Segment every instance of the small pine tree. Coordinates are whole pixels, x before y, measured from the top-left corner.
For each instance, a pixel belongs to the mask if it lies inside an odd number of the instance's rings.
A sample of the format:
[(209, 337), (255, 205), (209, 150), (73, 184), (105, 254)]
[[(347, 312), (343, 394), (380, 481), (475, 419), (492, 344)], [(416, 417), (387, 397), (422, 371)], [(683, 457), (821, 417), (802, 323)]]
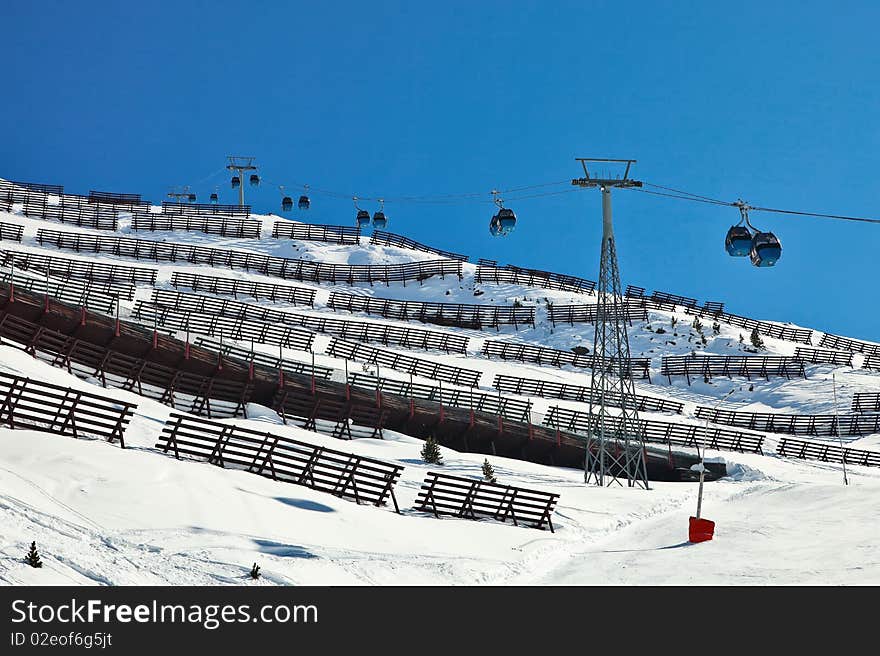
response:
[(717, 321), (713, 323), (713, 331), (716, 335), (720, 334), (721, 325), (720, 327), (720, 325)]
[(26, 562), (32, 567), (37, 568), (41, 568), (43, 565), (39, 554), (36, 547), (35, 541), (33, 541), (31, 545), (30, 549), (26, 557)]
[(251, 569), (250, 573), (250, 577), (255, 580), (259, 578), (261, 576), (260, 571), (260, 566), (259, 566), (255, 563), (254, 563)]
[(739, 343), (744, 343), (744, 338), (742, 334), (740, 332), (739, 337)]
[(678, 320), (674, 315), (671, 319), (671, 325), (674, 329), (678, 322)]
[(443, 464), (439, 446), (433, 437), (434, 436), (428, 436), (421, 451), (421, 455), (424, 462), (431, 464), (441, 465)]
[(753, 346), (758, 349), (763, 349), (765, 345), (761, 337), (757, 331), (757, 328), (755, 327), (750, 335), (750, 339)]
[(484, 459), (484, 464), (483, 462), (482, 469), (483, 477), (486, 482), (495, 483), (497, 482), (494, 474), (494, 470), (490, 463), (489, 463), (488, 459)]
[(519, 308), (522, 307), (522, 304), (519, 299), (514, 299), (513, 307), (515, 308)]
[(703, 329), (703, 325), (699, 318), (700, 317), (695, 317), (692, 326), (697, 332), (702, 334)]

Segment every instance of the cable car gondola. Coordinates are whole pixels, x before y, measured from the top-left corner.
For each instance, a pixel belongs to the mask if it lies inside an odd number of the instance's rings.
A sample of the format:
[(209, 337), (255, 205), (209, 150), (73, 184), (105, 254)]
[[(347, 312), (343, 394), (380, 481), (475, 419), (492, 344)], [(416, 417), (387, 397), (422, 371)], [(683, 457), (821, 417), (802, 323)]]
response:
[(234, 190), (235, 189), (239, 187), (241, 182), (239, 176), (233, 176), (231, 180), (231, 186)]
[(308, 194), (309, 185), (305, 185), (305, 193), (299, 197), (298, 204), (298, 208), (301, 210), (308, 210), (310, 207), (310, 200), (307, 194)]
[(357, 199), (356, 195), (353, 199), (355, 206), (357, 210), (356, 221), (356, 225), (360, 228), (369, 225), (370, 221), (370, 215), (368, 211), (362, 209), (357, 206)]
[(498, 198), (498, 191), (492, 191), (495, 203), (499, 208), (498, 213), (493, 216), (490, 222), (489, 231), (492, 236), (505, 236), (511, 233), (514, 229), (516, 225), (516, 216), (513, 210), (503, 207), (503, 199)]
[(751, 224), (749, 214), (750, 206), (740, 199), (734, 205), (739, 208), (741, 215), (741, 221), (729, 229), (725, 242), (727, 252), (733, 256), (742, 256), (749, 255), (752, 264), (757, 267), (769, 267), (774, 266), (781, 256), (782, 248), (779, 239), (771, 232), (760, 231)]
[(384, 213), (384, 200), (379, 198), (380, 205), (380, 209), (373, 214), (372, 221), (374, 229), (384, 229), (387, 224), (387, 219)]
[(188, 197), (189, 202), (195, 202), (197, 197), (196, 198), (196, 194), (189, 194)]
[(740, 221), (729, 229), (725, 239), (725, 248), (728, 254), (733, 257), (744, 257), (749, 255), (752, 243), (752, 232), (748, 229), (752, 226), (749, 222), (748, 211), (749, 207), (746, 203), (739, 199), (735, 205), (739, 208), (741, 216)]
[(757, 267), (767, 267), (774, 266), (781, 256), (782, 249), (781, 244), (777, 237), (771, 232), (757, 232), (752, 239), (750, 253), (749, 253), (752, 264)]
[(260, 177), (256, 174), (251, 174), (249, 179), (251, 187), (252, 186), (258, 186), (260, 182)]
[(293, 202), (291, 197), (285, 194), (285, 189), (283, 185), (279, 185), (279, 190), (282, 195), (281, 208), (283, 212), (287, 212), (291, 211), (293, 206)]
[(744, 257), (749, 255), (752, 243), (752, 235), (747, 227), (738, 225), (730, 227), (725, 240), (725, 247), (728, 254), (734, 257)]
[(218, 195), (217, 193), (212, 193), (210, 196), (210, 202), (214, 204), (217, 204), (219, 200)]

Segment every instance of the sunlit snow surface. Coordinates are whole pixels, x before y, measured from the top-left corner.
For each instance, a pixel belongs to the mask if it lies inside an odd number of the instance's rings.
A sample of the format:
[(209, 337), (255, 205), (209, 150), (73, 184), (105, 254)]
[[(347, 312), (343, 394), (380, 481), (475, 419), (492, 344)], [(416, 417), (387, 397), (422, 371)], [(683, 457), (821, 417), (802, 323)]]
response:
[[(696, 485), (654, 483), (651, 490), (585, 487), (581, 471), (490, 457), (499, 482), (558, 492), (562, 497), (553, 518), (556, 534), (487, 521), (439, 519), (411, 509), (428, 466), (420, 461), (421, 441), (388, 431), (384, 438), (343, 442), (283, 424), (269, 409), (251, 406), (250, 419), (233, 422), (273, 429), (301, 440), (400, 463), (406, 467), (396, 491), (403, 515), (238, 471), (229, 471), (196, 461), (176, 461), (153, 448), (170, 408), (116, 389), (104, 393), (139, 403), (126, 437), (128, 448), (30, 431), (0, 428), (0, 581), (11, 584), (413, 584), (792, 583), (847, 584), (880, 583), (875, 516), (880, 503), (880, 470), (849, 466), (850, 486), (844, 487), (840, 465), (779, 458), (773, 452), (779, 436), (767, 435), (764, 456), (709, 452), (728, 461), (729, 477), (706, 486), (703, 515), (717, 522), (715, 541), (687, 545), (687, 522), (696, 505)], [(711, 404), (734, 388), (729, 404), (745, 410), (809, 414), (834, 412), (831, 373), (836, 372), (840, 412), (847, 412), (854, 391), (880, 391), (880, 375), (856, 369), (808, 365), (806, 380), (715, 379), (709, 383), (673, 378), (671, 386), (659, 373), (660, 355), (692, 353), (738, 354), (749, 344), (748, 331), (723, 324), (717, 337), (703, 318), (708, 345), (700, 345), (686, 315), (652, 311), (648, 325), (667, 330), (660, 336), (639, 322), (629, 331), (633, 355), (652, 357), (652, 384), (638, 383), (639, 392), (684, 401), (685, 415), (656, 415), (666, 421), (702, 423), (692, 415), (697, 404)], [(318, 289), (314, 313), (325, 313), (330, 290), (388, 298), (460, 303), (509, 304), (515, 300), (538, 307), (536, 328), (460, 332), (471, 336), (468, 357), (415, 351), (412, 355), (482, 371), (481, 387), (489, 390), (495, 373), (589, 385), (588, 372), (488, 360), (479, 354), (484, 339), (514, 340), (566, 350), (578, 344), (592, 348), (592, 325), (549, 326), (545, 305), (592, 302), (589, 296), (511, 285), (475, 285), (486, 293), (475, 297), (474, 264), (464, 264), (464, 280), (434, 278), (418, 283), (350, 287), (284, 282)], [(124, 224), (119, 234), (140, 238), (218, 246), (340, 264), (396, 263), (437, 258), (431, 254), (389, 247), (353, 247), (268, 239), (275, 216), (264, 219), (264, 240), (222, 239), (196, 233), (133, 233)], [(0, 369), (100, 393), (94, 386), (8, 347), (0, 347)], [(2, 242), (2, 247), (108, 262), (117, 258), (39, 247), (34, 238), (38, 227), (74, 232), (90, 230), (0, 212), (0, 221), (25, 224), (24, 244)], [(159, 269), (159, 287), (168, 288), (173, 270), (280, 283), (256, 274), (198, 266), (119, 259), (126, 264)], [(445, 472), (479, 477), (484, 456), (444, 450)], [(33, 570), (21, 561), (33, 539), (41, 550), (45, 567)], [(330, 337), (316, 338), (317, 363), (343, 369), (343, 362), (321, 354)], [(577, 403), (534, 398), (536, 422), (551, 404), (586, 409)], [(768, 353), (791, 355), (796, 345), (764, 337)], [(346, 318), (446, 330), (454, 329), (342, 314)], [(853, 446), (878, 450), (879, 435), (848, 441)], [(265, 577), (253, 583), (246, 575), (256, 561)], [(284, 349), (285, 357), (309, 362), (308, 354)], [(408, 379), (408, 375), (383, 369), (381, 376)], [(149, 289), (139, 289), (138, 299), (149, 299)], [(747, 316), (749, 308), (730, 308)], [(134, 304), (124, 303), (124, 317)]]

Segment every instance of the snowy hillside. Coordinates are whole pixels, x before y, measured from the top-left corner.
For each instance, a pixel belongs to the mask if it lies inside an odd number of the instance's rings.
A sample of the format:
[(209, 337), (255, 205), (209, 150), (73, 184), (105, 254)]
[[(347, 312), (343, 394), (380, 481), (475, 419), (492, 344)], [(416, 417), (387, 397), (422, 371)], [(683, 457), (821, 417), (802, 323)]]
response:
[[(21, 428), (0, 427), (0, 581), (9, 584), (286, 584), (319, 585), (369, 584), (774, 583), (879, 583), (880, 569), (872, 520), (880, 499), (880, 468), (847, 464), (850, 486), (844, 486), (841, 464), (779, 455), (778, 446), (785, 437), (837, 446), (836, 435), (792, 435), (724, 426), (763, 437), (762, 454), (709, 449), (706, 456), (727, 463), (727, 476), (706, 485), (703, 514), (717, 523), (715, 540), (695, 545), (687, 543), (688, 518), (696, 506), (696, 484), (654, 481), (648, 490), (583, 485), (583, 470), (442, 447), (443, 467), (421, 461), (422, 439), (387, 428), (380, 437), (341, 440), (287, 423), (270, 407), (249, 403), (247, 417), (223, 418), (224, 423), (266, 430), (308, 443), (404, 466), (395, 490), (401, 512), (356, 503), (326, 493), (190, 458), (176, 459), (155, 446), (173, 408), (135, 393), (71, 375), (66, 369), (32, 357), (8, 339), (0, 347), (0, 370), (138, 404), (125, 436), (126, 448), (94, 439), (79, 439)], [(479, 373), (478, 393), (502, 398), (494, 383), (496, 375), (589, 387), (589, 368), (488, 358), (486, 341), (537, 346), (568, 352), (578, 346), (593, 350), (593, 325), (550, 321), (550, 308), (595, 303), (595, 295), (525, 285), (476, 282), (477, 265), (464, 262), (461, 275), (432, 276), (420, 282), (355, 284), (282, 280), (250, 271), (57, 248), (37, 240), (38, 229), (202, 246), (331, 264), (382, 265), (439, 260), (439, 255), (391, 246), (345, 245), (271, 238), (275, 216), (252, 216), (262, 222), (262, 239), (227, 238), (186, 231), (132, 231), (130, 215), (121, 214), (119, 230), (111, 233), (23, 215), (20, 203), (0, 213), (0, 224), (23, 227), (22, 240), (0, 240), (0, 251), (156, 270), (155, 286), (136, 286), (132, 300), (120, 300), (120, 319), (134, 322), (158, 290), (237, 301), (243, 313), (265, 308), (306, 318), (331, 318), (468, 337), (465, 354), (371, 342), (368, 346)], [(696, 355), (794, 356), (800, 344), (763, 335), (764, 349), (753, 348), (748, 329), (704, 317), (698, 322), (682, 308), (648, 309), (647, 320), (634, 320), (629, 331), (632, 358), (649, 358), (648, 377), (635, 381), (638, 394), (681, 404), (681, 412), (641, 411), (640, 417), (665, 423), (705, 427), (696, 408), (715, 405), (732, 391), (721, 407), (739, 412), (796, 415), (849, 415), (853, 395), (880, 392), (880, 372), (861, 367), (865, 356), (856, 352), (850, 366), (804, 363), (804, 377), (669, 376), (662, 374), (662, 357)], [(551, 533), (495, 521), (436, 517), (413, 507), (428, 470), (478, 478), (487, 457), (500, 483), (560, 494)], [(465, 328), (339, 311), (327, 307), (333, 292), (401, 301), (535, 307), (535, 325)], [(310, 352), (257, 341), (234, 341), (221, 331), (211, 337), (247, 351), (331, 369), (328, 380), (342, 384), (353, 374), (377, 374), (376, 365), (327, 354), (336, 334), (316, 332)], [(174, 273), (195, 273), (220, 278), (314, 289), (313, 308), (240, 295), (235, 298), (171, 286)], [(504, 397), (530, 402), (530, 423), (546, 427), (553, 407), (588, 412), (587, 403), (504, 392)], [(380, 364), (380, 378), (457, 390), (460, 386)], [(840, 436), (846, 447), (880, 452), (880, 433)], [(46, 289), (42, 270), (15, 270), (16, 289)], [(21, 559), (34, 539), (40, 547), (45, 567), (32, 570)], [(11, 267), (3, 266), (0, 296), (7, 299)], [(260, 563), (264, 577), (252, 582), (247, 575), (252, 563)], [(157, 320), (158, 333), (186, 335)], [(662, 288), (662, 281), (633, 281), (649, 288)], [(89, 284), (54, 278), (49, 283)]]

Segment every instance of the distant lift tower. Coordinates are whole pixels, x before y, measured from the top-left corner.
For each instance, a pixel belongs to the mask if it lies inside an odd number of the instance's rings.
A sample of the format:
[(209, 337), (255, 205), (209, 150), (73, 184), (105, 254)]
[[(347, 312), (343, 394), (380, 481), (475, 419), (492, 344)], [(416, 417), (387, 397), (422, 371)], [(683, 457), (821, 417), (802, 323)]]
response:
[(194, 202), (196, 199), (196, 195), (191, 192), (189, 185), (181, 187), (174, 187), (168, 192), (167, 197), (174, 199), (177, 203), (188, 202)]
[(244, 205), (245, 172), (256, 171), (258, 166), (253, 164), (255, 157), (232, 156), (228, 156), (228, 164), (226, 168), (231, 171), (236, 171), (238, 174), (239, 205)]
[[(584, 177), (571, 180), (573, 186), (598, 187), (602, 193), (603, 227), (597, 297), (597, 307), (590, 392), (590, 415), (585, 462), (585, 482), (605, 486), (626, 479), (629, 487), (639, 486), (649, 490), (645, 457), (644, 429), (638, 417), (627, 330), (627, 312), (621, 287), (612, 220), (611, 191), (614, 187), (642, 187), (642, 182), (628, 178), (633, 160), (576, 158), (583, 165)], [(610, 172), (594, 173), (601, 167), (612, 167), (623, 170), (622, 176), (613, 176)]]

